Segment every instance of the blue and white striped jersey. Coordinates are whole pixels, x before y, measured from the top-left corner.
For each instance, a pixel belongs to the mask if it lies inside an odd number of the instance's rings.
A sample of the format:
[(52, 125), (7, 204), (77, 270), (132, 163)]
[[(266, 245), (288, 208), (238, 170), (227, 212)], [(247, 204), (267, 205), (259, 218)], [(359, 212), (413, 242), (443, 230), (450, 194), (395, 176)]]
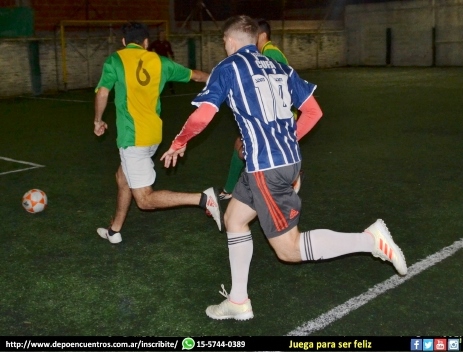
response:
[(256, 45), (249, 45), (242, 48), (219, 63), (213, 70), (206, 85), (201, 93), (193, 100), (192, 104), (197, 106), (205, 102), (215, 105), (219, 109), (220, 105), (226, 100), (233, 113), (242, 135), (246, 162), (246, 172), (252, 172), (266, 170), (296, 163), (302, 160), (295, 130), (295, 121), (290, 106), (300, 107), (313, 93), (316, 86), (301, 79), (291, 67), (283, 65), (259, 53)]

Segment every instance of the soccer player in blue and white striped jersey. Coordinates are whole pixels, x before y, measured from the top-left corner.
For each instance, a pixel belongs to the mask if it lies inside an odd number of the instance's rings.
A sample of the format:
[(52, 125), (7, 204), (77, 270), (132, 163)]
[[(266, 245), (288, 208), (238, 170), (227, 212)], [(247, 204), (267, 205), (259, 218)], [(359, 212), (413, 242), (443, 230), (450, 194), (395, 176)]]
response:
[[(162, 157), (165, 167), (175, 166), (178, 156), (182, 157), (186, 149), (186, 142), (204, 129), (224, 102), (231, 108), (243, 138), (246, 168), (236, 185), (225, 215), (232, 280), (232, 287), (229, 295), (223, 287), (222, 293), (226, 298), (221, 304), (209, 306), (205, 314), (214, 319), (228, 319), (245, 320), (254, 317), (247, 289), (249, 268), (253, 252), (253, 244), (249, 223), (257, 216), (266, 237), (280, 259), (289, 262), (309, 261), (332, 258), (355, 252), (368, 252), (377, 257), (391, 262), (399, 273), (405, 275), (407, 271), (405, 259), (400, 249), (394, 242), (383, 220), (378, 220), (363, 232), (351, 233), (342, 233), (329, 230), (314, 230), (300, 233), (298, 227), (301, 202), (291, 183), (298, 177), (301, 165), (301, 156), (298, 140), (312, 128), (320, 118), (322, 113), (313, 95), (316, 86), (301, 79), (291, 67), (279, 63), (259, 53), (256, 44), (258, 30), (257, 23), (248, 16), (236, 16), (226, 21), (224, 27), (224, 43), (228, 56), (214, 68), (204, 89), (192, 102), (199, 107), (189, 118), (169, 149)], [(302, 112), (296, 123), (291, 111), (292, 104)]]

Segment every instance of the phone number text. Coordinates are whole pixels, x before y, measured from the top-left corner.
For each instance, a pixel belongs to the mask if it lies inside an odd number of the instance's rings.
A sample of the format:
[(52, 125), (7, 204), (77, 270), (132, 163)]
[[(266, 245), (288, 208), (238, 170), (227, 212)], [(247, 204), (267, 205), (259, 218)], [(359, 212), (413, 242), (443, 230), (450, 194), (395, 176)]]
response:
[(195, 340), (196, 344), (195, 348), (244, 348), (245, 346), (245, 341), (218, 341), (210, 340), (206, 341), (200, 340)]

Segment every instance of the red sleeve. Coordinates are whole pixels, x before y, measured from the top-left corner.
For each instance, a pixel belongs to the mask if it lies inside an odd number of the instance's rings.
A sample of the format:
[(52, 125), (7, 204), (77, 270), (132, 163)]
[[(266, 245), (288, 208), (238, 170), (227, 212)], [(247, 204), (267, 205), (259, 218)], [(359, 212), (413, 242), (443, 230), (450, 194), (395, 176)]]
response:
[(297, 129), (296, 133), (298, 141), (311, 130), (323, 115), (321, 110), (313, 95), (305, 101), (299, 109), (301, 111), (301, 115), (297, 121)]
[(216, 107), (210, 104), (206, 103), (202, 103), (189, 117), (180, 132), (176, 137), (173, 142), (171, 146), (172, 149), (177, 150), (185, 146), (188, 141), (195, 136), (205, 129), (205, 128), (210, 122), (216, 113), (217, 111)]

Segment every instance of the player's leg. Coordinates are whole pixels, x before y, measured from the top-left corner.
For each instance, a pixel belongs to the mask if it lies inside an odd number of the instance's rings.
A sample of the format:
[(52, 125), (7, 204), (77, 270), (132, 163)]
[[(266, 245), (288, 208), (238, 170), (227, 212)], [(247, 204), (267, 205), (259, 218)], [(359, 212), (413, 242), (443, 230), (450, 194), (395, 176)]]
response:
[[(251, 234), (248, 223), (256, 217), (256, 211), (239, 199), (232, 198), (227, 208), (225, 215), (225, 222), (227, 230), (227, 236), (232, 283), (230, 294), (228, 294), (223, 286), (221, 294), (226, 298), (221, 304), (209, 306), (206, 310), (206, 314), (213, 319), (226, 319), (247, 320), (253, 317), (251, 302), (248, 297), (247, 288), (249, 270), (253, 252), (253, 243)], [(246, 176), (244, 174), (236, 186), (234, 193), (240, 198), (246, 198), (246, 188), (241, 182)]]
[(229, 204), (224, 218), (227, 231), (227, 236), (229, 252), (229, 258), (231, 270), (232, 284), (230, 295), (230, 301), (237, 303), (243, 303), (248, 299), (247, 286), (249, 269), (253, 253), (253, 241), (248, 223), (253, 220), (256, 216), (255, 210), (237, 199), (232, 198)]
[(154, 191), (152, 188), (156, 178), (156, 174), (152, 157), (157, 150), (158, 144), (150, 147), (131, 147), (120, 150), (122, 163), (122, 169), (125, 175), (133, 196), (139, 208), (145, 210), (162, 209), (180, 206), (199, 206), (209, 211), (216, 222), (220, 232), (223, 226), (223, 215), (220, 207), (217, 189), (210, 188), (200, 193), (194, 193), (174, 192), (167, 190), (158, 190)]
[(153, 190), (151, 186), (147, 187), (132, 189), (132, 193), (136, 202), (138, 207), (143, 210), (165, 209), (178, 206), (199, 205), (202, 193), (189, 193), (175, 192), (167, 190)]
[[(121, 164), (117, 174), (118, 191), (118, 203), (115, 218), (112, 225), (114, 230), (122, 228), (130, 205), (131, 197), (134, 197), (138, 206), (142, 209), (147, 209), (166, 208), (187, 205), (196, 205), (208, 210), (216, 222), (220, 232), (223, 230), (223, 215), (220, 206), (217, 189), (210, 188), (200, 193), (188, 193), (165, 191), (153, 191), (151, 185), (155, 182), (156, 174), (152, 157), (157, 150), (158, 144), (150, 147), (136, 147), (120, 148)], [(112, 243), (117, 243), (122, 240), (119, 232), (112, 236), (112, 230), (99, 228), (97, 231), (100, 236), (108, 239)]]
[(122, 161), (121, 166), (124, 175), (128, 185), (137, 204), (140, 209), (147, 210), (167, 208), (185, 205), (199, 205), (201, 198), (201, 193), (186, 193), (174, 192), (166, 190), (155, 191), (151, 188), (156, 179), (156, 174), (152, 157), (157, 149), (158, 145), (150, 147), (137, 147), (121, 148), (120, 151)]
[(269, 242), (274, 249), (279, 259), (288, 262), (296, 262), (314, 260), (328, 259), (341, 256), (347, 254), (361, 252), (372, 252), (374, 244), (374, 237), (366, 233), (342, 233), (324, 229), (308, 231), (301, 234), (296, 226), (284, 234), (272, 238), (268, 238)]
[(220, 199), (223, 200), (231, 198), (231, 194), (244, 168), (245, 164), (242, 154), (242, 145), (243, 147), (242, 141), (239, 136), (235, 141), (234, 149), (230, 163), (229, 170), (227, 178), (223, 191), (220, 195)]
[(159, 208), (166, 208), (184, 205), (198, 205), (201, 199), (201, 193), (187, 193), (173, 192), (165, 190), (159, 191), (155, 191), (151, 188), (156, 179), (156, 174), (152, 157), (156, 151), (159, 145), (155, 145), (150, 147), (136, 147), (120, 148), (121, 162), (121, 168), (131, 190), (133, 196), (139, 208), (145, 210), (149, 210)]
[(210, 188), (200, 193), (175, 192), (167, 190), (153, 190), (151, 186), (132, 189), (132, 193), (138, 207), (143, 210), (165, 209), (180, 206), (199, 206), (204, 209), (209, 211), (216, 222), (220, 232), (223, 231), (223, 217), (219, 202), (219, 199), (217, 190)]
[(111, 226), (111, 229), (116, 232), (120, 231), (125, 221), (132, 199), (132, 193), (129, 187), (121, 166), (120, 165), (116, 173), (116, 180), (118, 187), (117, 203), (115, 216)]
[(115, 217), (111, 225), (108, 229), (99, 228), (97, 231), (100, 236), (107, 239), (112, 243), (118, 243), (122, 241), (120, 231), (126, 218), (130, 205), (133, 193), (132, 192), (134, 188), (138, 188), (149, 187), (154, 181), (156, 175), (153, 168), (154, 165), (151, 159), (159, 145), (154, 146), (141, 148), (137, 147), (120, 148), (119, 152), (121, 160), (121, 164), (116, 174), (116, 180), (118, 187), (118, 193), (116, 211)]
[(116, 181), (118, 188), (116, 210), (114, 218), (109, 228), (98, 228), (97, 233), (103, 238), (108, 239), (112, 243), (118, 243), (122, 241), (121, 233), (120, 232), (125, 221), (132, 199), (132, 193), (129, 187), (121, 166), (120, 165), (116, 173)]
[(274, 249), (277, 255), (281, 260), (291, 262), (310, 261), (334, 258), (348, 254), (365, 252), (381, 259), (392, 263), (399, 274), (404, 275), (408, 272), (404, 256), (400, 248), (395, 244), (389, 231), (382, 220), (378, 220), (363, 232), (351, 233), (336, 232), (326, 229), (320, 229), (299, 233), (297, 226), (286, 233), (277, 237), (269, 238), (269, 242)]
[[(254, 202), (262, 228), (279, 258), (284, 261), (293, 262), (328, 259), (353, 253), (362, 252), (371, 253), (375, 256), (391, 262), (399, 273), (403, 275), (406, 273), (406, 266), (404, 257), (400, 249), (394, 242), (387, 228), (380, 219), (363, 232), (349, 233), (343, 233), (325, 229), (316, 230), (300, 233), (297, 227), (301, 205), (300, 200), (292, 188), (291, 183), (295, 176), (299, 174), (299, 165), (293, 165), (263, 172), (253, 173), (259, 192), (254, 192)], [(267, 195), (262, 198), (261, 193)]]

